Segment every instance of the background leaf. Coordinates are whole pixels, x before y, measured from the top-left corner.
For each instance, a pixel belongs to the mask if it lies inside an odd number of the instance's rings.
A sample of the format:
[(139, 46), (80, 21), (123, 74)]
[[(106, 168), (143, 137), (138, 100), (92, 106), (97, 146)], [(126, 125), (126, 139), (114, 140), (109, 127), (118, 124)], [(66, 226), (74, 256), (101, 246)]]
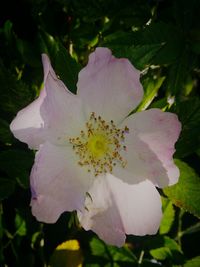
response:
[(200, 137), (199, 133), (200, 117), (200, 101), (198, 97), (194, 98), (191, 98), (182, 102), (177, 102), (177, 105), (171, 110), (177, 114), (182, 124), (182, 129), (180, 137), (177, 143), (176, 144), (176, 151), (177, 149), (175, 156), (178, 157), (183, 157), (187, 156), (197, 150), (200, 146)]
[(164, 192), (175, 205), (182, 208), (198, 217), (200, 217), (200, 193), (199, 195), (200, 189), (200, 177), (196, 174), (194, 170), (185, 163), (179, 160), (175, 161), (180, 171), (180, 175), (179, 182), (176, 184), (172, 186), (163, 189)]
[(78, 80), (78, 74), (81, 68), (81, 67), (70, 55), (64, 47), (60, 44), (59, 45), (58, 52), (56, 53), (55, 62), (55, 68), (61, 79), (66, 85), (73, 93), (76, 93), (76, 84)]

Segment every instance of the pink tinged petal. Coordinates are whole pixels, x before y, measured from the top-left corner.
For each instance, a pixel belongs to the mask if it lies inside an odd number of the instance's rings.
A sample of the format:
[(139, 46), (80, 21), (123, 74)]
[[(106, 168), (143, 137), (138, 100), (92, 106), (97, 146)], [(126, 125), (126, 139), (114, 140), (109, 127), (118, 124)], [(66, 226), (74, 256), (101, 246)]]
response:
[(78, 213), (80, 222), (86, 230), (90, 229), (97, 233), (97, 235), (107, 243), (118, 246), (123, 246), (126, 237), (125, 234), (141, 235), (151, 234), (155, 234), (159, 228), (160, 222), (162, 216), (160, 196), (155, 187), (150, 181), (146, 180), (138, 184), (130, 185), (109, 174), (105, 177), (98, 177), (89, 191), (89, 193), (85, 203), (86, 207), (84, 211)]
[[(40, 93), (39, 97), (34, 101), (26, 107), (20, 111), (18, 113), (16, 117), (12, 122), (10, 126), (10, 128), (16, 138), (23, 142), (27, 143), (30, 149), (39, 149), (39, 145), (43, 143), (46, 137), (44, 127), (44, 121), (42, 116), (41, 115), (41, 107), (43, 103), (46, 96), (46, 91), (45, 86)], [(42, 57), (44, 73), (44, 85), (51, 67), (50, 64), (49, 60), (47, 55), (43, 54)]]
[(43, 104), (41, 108), (41, 112), (44, 122), (44, 126), (47, 132), (48, 138), (51, 142), (56, 143), (64, 143), (67, 141), (67, 137), (71, 137), (75, 134), (77, 135), (84, 126), (85, 119), (82, 104), (79, 98), (68, 90), (62, 81), (58, 79), (50, 63), (49, 58), (45, 55), (43, 55), (44, 77), (44, 84), (46, 91), (46, 97)]
[[(173, 155), (175, 151), (174, 147), (180, 133), (181, 125), (176, 115), (172, 113), (164, 112), (158, 109), (151, 109), (133, 115), (127, 118), (124, 123), (129, 128), (129, 132), (126, 136), (125, 140), (125, 144), (127, 148), (123, 156), (127, 158), (127, 163), (126, 170), (127, 178), (125, 175), (125, 180), (131, 183), (131, 173), (132, 175), (132, 183), (137, 176), (139, 179), (150, 179), (156, 186), (163, 187), (174, 184), (178, 181), (179, 175), (179, 170), (174, 163), (173, 159)], [(119, 177), (123, 177), (124, 170), (117, 169), (115, 175), (122, 175)]]
[(31, 203), (33, 215), (40, 221), (48, 223), (54, 223), (63, 211), (71, 211), (83, 208), (85, 195), (91, 182), (91, 178), (87, 172), (83, 168), (78, 166), (74, 153), (70, 148), (61, 146), (56, 146), (49, 143), (44, 143), (40, 148), (36, 155), (35, 163), (31, 173), (31, 182), (32, 198)]
[(78, 83), (77, 85), (78, 89), (77, 93), (81, 98), (85, 104), (89, 106), (92, 111), (96, 112), (97, 115), (101, 115), (105, 120), (113, 120), (117, 122), (121, 121), (132, 110), (139, 104), (143, 96), (143, 89), (139, 79), (140, 79), (140, 72), (132, 66), (128, 59), (122, 58), (119, 59), (114, 57), (109, 49), (105, 48), (97, 48), (89, 57), (89, 61), (86, 67), (80, 71)]
[(150, 150), (148, 146), (135, 135), (130, 130), (130, 134), (127, 135), (125, 142), (126, 147), (126, 151), (121, 151), (121, 155), (126, 162), (125, 168), (123, 168), (119, 165), (115, 166), (113, 170), (113, 175), (120, 177), (123, 181), (131, 184), (135, 184), (147, 179), (155, 179), (155, 171), (161, 174), (161, 179), (165, 181), (169, 180), (165, 170), (162, 164), (153, 151)]
[(46, 95), (46, 93), (44, 89), (41, 92), (39, 97), (25, 108), (18, 112), (17, 116), (15, 117), (10, 126), (10, 128), (15, 137), (21, 141), (28, 144), (29, 148), (34, 149), (38, 149), (40, 144), (44, 142), (45, 137), (44, 126), (44, 122), (42, 116), (41, 118), (40, 109)]

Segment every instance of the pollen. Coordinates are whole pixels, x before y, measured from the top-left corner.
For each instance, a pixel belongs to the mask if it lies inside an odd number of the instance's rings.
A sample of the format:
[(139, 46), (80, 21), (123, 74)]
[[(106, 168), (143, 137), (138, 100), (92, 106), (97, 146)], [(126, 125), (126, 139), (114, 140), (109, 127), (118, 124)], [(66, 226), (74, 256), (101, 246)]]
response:
[(126, 161), (121, 155), (123, 151), (127, 151), (127, 147), (124, 145), (125, 135), (129, 133), (128, 127), (126, 126), (122, 129), (117, 128), (114, 121), (107, 122), (100, 117), (102, 116), (96, 116), (94, 112), (90, 115), (89, 119), (85, 125), (85, 129), (80, 132), (79, 136), (75, 137), (69, 138), (69, 143), (71, 144), (74, 151), (77, 156), (79, 166), (85, 166), (89, 172), (93, 172), (95, 176), (102, 174), (108, 173), (112, 173), (114, 167), (119, 164), (124, 168), (126, 165)]

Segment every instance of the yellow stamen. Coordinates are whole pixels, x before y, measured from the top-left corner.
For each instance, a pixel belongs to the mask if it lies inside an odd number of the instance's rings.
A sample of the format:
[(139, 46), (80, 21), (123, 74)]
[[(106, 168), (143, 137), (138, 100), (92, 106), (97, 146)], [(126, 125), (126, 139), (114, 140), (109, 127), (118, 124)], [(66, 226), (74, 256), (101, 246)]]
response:
[(81, 166), (87, 166), (88, 173), (89, 172), (93, 171), (95, 176), (106, 172), (112, 173), (113, 167), (116, 166), (116, 163), (120, 163), (122, 167), (126, 167), (126, 162), (119, 153), (122, 151), (126, 151), (127, 147), (122, 144), (125, 139), (125, 133), (130, 132), (127, 126), (122, 130), (117, 128), (113, 121), (111, 121), (108, 123), (99, 116), (96, 118), (95, 113), (91, 113), (89, 120), (85, 123), (86, 129), (85, 131), (81, 130), (80, 135), (74, 138), (69, 138), (69, 142), (72, 144), (72, 148), (79, 158), (77, 163)]

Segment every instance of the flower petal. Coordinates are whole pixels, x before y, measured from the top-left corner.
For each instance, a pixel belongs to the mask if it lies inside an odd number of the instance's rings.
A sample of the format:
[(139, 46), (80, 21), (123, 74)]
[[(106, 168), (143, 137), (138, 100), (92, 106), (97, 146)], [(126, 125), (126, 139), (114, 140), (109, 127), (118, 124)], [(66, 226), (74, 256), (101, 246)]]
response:
[(44, 122), (43, 118), (41, 114), (41, 107), (43, 104), (46, 97), (46, 91), (45, 84), (50, 70), (55, 79), (57, 79), (55, 74), (51, 66), (49, 59), (47, 55), (43, 54), (42, 57), (43, 66), (44, 74), (44, 88), (42, 89), (38, 98), (26, 107), (20, 111), (18, 113), (16, 117), (12, 122), (10, 126), (10, 128), (16, 138), (23, 142), (27, 143), (30, 149), (39, 149), (39, 145), (43, 143), (45, 141), (46, 133), (45, 129), (44, 128)]
[(52, 67), (49, 59), (47, 55), (43, 54), (42, 57), (44, 72), (44, 87), (37, 99), (18, 113), (16, 117), (10, 125), (11, 130), (16, 138), (23, 142), (27, 143), (31, 149), (39, 149), (39, 145), (43, 143), (47, 139), (55, 143), (67, 143), (66, 136), (71, 137), (74, 133), (78, 133), (85, 127), (84, 123), (86, 120), (83, 110), (81, 100), (67, 89), (62, 81), (58, 79)]
[(162, 216), (160, 196), (155, 187), (150, 181), (146, 180), (138, 184), (130, 185), (123, 182), (109, 173), (106, 177), (98, 177), (89, 191), (89, 196), (86, 200), (86, 209), (78, 214), (80, 222), (86, 230), (90, 229), (97, 233), (97, 235), (107, 243), (118, 246), (122, 246), (125, 241), (125, 234), (143, 235), (156, 233), (159, 227), (160, 221)]
[(107, 120), (114, 120), (116, 123), (122, 120), (132, 110), (139, 104), (143, 96), (143, 89), (139, 79), (141, 73), (132, 66), (128, 59), (122, 58), (118, 59), (113, 56), (112, 55), (110, 50), (106, 48), (97, 48), (89, 57), (89, 61), (86, 67), (80, 71), (77, 85), (78, 89), (77, 93), (90, 109)]
[(16, 138), (23, 142), (28, 144), (29, 148), (34, 149), (38, 149), (40, 144), (44, 142), (45, 137), (44, 126), (44, 122), (41, 116), (40, 112), (40, 108), (43, 102), (46, 95), (46, 93), (44, 89), (41, 92), (39, 97), (34, 101), (26, 107), (17, 113), (17, 115), (11, 123), (10, 125), (10, 129)]
[(51, 141), (55, 143), (62, 143), (62, 144), (66, 142), (66, 136), (72, 137), (75, 133), (79, 133), (84, 126), (84, 122), (86, 121), (81, 102), (79, 98), (68, 90), (62, 81), (58, 79), (50, 63), (49, 59), (47, 55), (43, 55), (43, 63), (45, 71), (45, 81), (44, 85), (46, 90), (46, 96), (43, 104), (41, 108), (41, 114), (44, 121), (44, 126)]
[[(137, 178), (142, 180), (146, 179), (150, 179), (156, 186), (163, 187), (174, 184), (178, 181), (179, 174), (179, 170), (173, 162), (173, 155), (175, 151), (174, 145), (178, 138), (181, 130), (181, 125), (176, 115), (168, 112), (163, 112), (158, 109), (152, 109), (131, 115), (123, 123), (128, 126), (130, 132), (126, 135), (125, 144), (127, 148), (123, 155), (127, 160), (128, 163), (126, 167), (126, 171), (133, 175), (133, 183), (136, 176)], [(123, 171), (118, 169), (115, 173), (115, 175), (122, 177)], [(131, 178), (130, 180), (127, 182), (131, 182)]]
[(70, 211), (83, 208), (85, 194), (90, 185), (91, 179), (90, 175), (83, 168), (79, 166), (76, 160), (75, 155), (70, 147), (56, 146), (49, 143), (44, 143), (36, 155), (35, 163), (31, 173), (31, 182), (32, 198), (31, 203), (33, 215), (40, 221), (48, 223), (54, 223), (63, 211)]

